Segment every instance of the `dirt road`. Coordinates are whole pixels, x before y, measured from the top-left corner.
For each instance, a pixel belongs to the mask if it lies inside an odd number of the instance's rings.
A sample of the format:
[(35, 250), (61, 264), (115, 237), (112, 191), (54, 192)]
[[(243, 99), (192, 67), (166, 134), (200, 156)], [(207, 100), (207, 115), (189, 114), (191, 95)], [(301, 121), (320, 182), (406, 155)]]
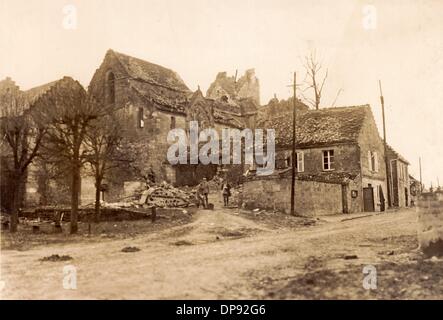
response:
[[(187, 299), (288, 298), (443, 298), (442, 279), (443, 264), (441, 260), (424, 260), (416, 249), (416, 213), (411, 209), (342, 221), (344, 216), (325, 219), (305, 226), (302, 219), (298, 227), (294, 223), (276, 227), (265, 220), (249, 218), (235, 210), (219, 210), (213, 211), (199, 211), (191, 223), (151, 234), (141, 235), (128, 239), (113, 239), (102, 242), (41, 246), (25, 251), (2, 250), (2, 275), (5, 285), (1, 293), (3, 299)], [(377, 269), (377, 290), (365, 290), (362, 285), (363, 276), (362, 269), (366, 265), (374, 265)], [(67, 290), (63, 288), (63, 267), (72, 264), (77, 271), (77, 290)], [(61, 262), (39, 261), (52, 254), (69, 255), (73, 260)], [(121, 251), (126, 246), (137, 247), (140, 251), (126, 253)]]

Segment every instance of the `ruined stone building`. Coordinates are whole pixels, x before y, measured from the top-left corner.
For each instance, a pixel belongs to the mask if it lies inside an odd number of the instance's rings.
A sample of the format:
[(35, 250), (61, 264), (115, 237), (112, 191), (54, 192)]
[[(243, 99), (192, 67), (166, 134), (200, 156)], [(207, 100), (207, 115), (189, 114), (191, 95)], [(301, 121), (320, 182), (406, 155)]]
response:
[[(131, 119), (125, 129), (125, 134), (128, 139), (136, 144), (142, 149), (144, 166), (154, 172), (157, 181), (166, 181), (175, 185), (193, 185), (201, 181), (202, 177), (211, 178), (215, 175), (218, 169), (216, 165), (170, 165), (166, 158), (168, 147), (167, 136), (170, 129), (179, 128), (188, 129), (190, 120), (198, 121), (200, 129), (211, 127), (220, 130), (224, 128), (236, 128), (241, 129), (249, 126), (254, 122), (258, 106), (253, 98), (246, 96), (224, 96), (210, 95), (204, 96), (199, 88), (193, 93), (183, 81), (178, 74), (171, 70), (161, 66), (111, 50), (109, 50), (102, 63), (93, 76), (88, 89), (95, 97), (107, 104), (111, 104), (117, 112), (122, 112)], [(113, 186), (109, 192), (108, 199), (115, 200), (124, 197), (141, 184), (140, 178), (129, 172), (120, 172), (113, 174), (114, 180), (107, 183)], [(254, 74), (248, 73), (242, 81), (241, 93), (245, 92), (249, 80)], [(91, 182), (84, 181), (83, 194), (85, 198), (91, 187)]]
[(217, 100), (221, 98), (227, 102), (232, 101), (246, 99), (251, 99), (258, 106), (260, 106), (260, 90), (259, 81), (255, 75), (255, 69), (248, 69), (243, 76), (237, 79), (237, 74), (234, 76), (228, 76), (226, 72), (222, 72), (218, 73), (215, 80), (208, 89), (206, 95), (209, 98)]
[[(266, 120), (269, 120), (277, 116), (282, 116), (284, 115), (292, 119), (293, 107), (294, 109), (293, 96), (287, 99), (283, 99), (279, 100), (275, 94), (274, 96), (267, 104), (260, 107), (258, 111), (257, 118), (257, 122), (262, 122)], [(298, 99), (296, 99), (295, 106), (298, 114), (302, 114), (310, 109), (308, 106)]]
[[(348, 213), (364, 211), (381, 211), (387, 208), (386, 166), (384, 164), (384, 146), (378, 132), (374, 118), (369, 105), (308, 110), (299, 115), (296, 129), (297, 145), (296, 164), (297, 172), (296, 195), (296, 211), (301, 214), (319, 214)], [(264, 206), (289, 212), (290, 206), (290, 191), (292, 164), (292, 118), (286, 115), (263, 120), (258, 126), (276, 129), (276, 165), (277, 169), (273, 175), (266, 177), (251, 177), (244, 185), (244, 201), (246, 205)], [(400, 195), (394, 187), (394, 198), (404, 199)], [(408, 164), (397, 158), (403, 165)]]

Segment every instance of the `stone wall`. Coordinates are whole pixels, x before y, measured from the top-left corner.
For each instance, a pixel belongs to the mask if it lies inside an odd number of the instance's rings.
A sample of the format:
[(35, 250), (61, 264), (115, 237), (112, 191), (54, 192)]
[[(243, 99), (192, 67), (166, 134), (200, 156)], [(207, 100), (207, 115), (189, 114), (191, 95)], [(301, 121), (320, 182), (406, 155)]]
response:
[[(318, 175), (332, 173), (334, 174), (347, 173), (355, 175), (355, 178), (346, 185), (345, 193), (348, 207), (347, 209), (347, 213), (360, 212), (363, 210), (362, 180), (361, 175), (360, 150), (359, 146), (352, 144), (340, 144), (323, 147), (317, 147), (301, 149), (297, 149), (297, 152), (304, 152), (304, 174)], [(333, 171), (323, 171), (323, 150), (334, 150), (334, 156)], [(283, 159), (287, 156), (291, 156), (291, 150), (277, 150), (277, 159)], [(357, 196), (352, 197), (353, 194)]]
[[(312, 181), (297, 180), (295, 188), (295, 210), (297, 214), (305, 216), (314, 216), (336, 214), (343, 212), (342, 195), (342, 188), (341, 184), (336, 184)], [(291, 191), (291, 178), (277, 178), (273, 179), (267, 178), (261, 179), (257, 179), (244, 182), (243, 187), (242, 202), (245, 207), (252, 209), (257, 208), (261, 208), (281, 211), (290, 214), (291, 201), (290, 197)]]
[[(359, 138), (360, 154), (360, 159), (362, 182), (361, 180), (362, 188), (371, 186), (374, 191), (374, 205), (376, 211), (380, 211), (382, 207), (380, 196), (380, 187), (385, 199), (385, 209), (388, 205), (388, 200), (386, 180), (386, 167), (384, 161), (384, 147), (383, 142), (379, 135), (377, 127), (374, 119), (372, 113), (367, 116), (372, 118), (366, 120), (361, 130)], [(370, 164), (369, 157), (369, 152), (377, 153), (378, 164), (376, 166), (377, 170), (373, 170)], [(361, 207), (363, 212), (363, 197), (361, 197)]]

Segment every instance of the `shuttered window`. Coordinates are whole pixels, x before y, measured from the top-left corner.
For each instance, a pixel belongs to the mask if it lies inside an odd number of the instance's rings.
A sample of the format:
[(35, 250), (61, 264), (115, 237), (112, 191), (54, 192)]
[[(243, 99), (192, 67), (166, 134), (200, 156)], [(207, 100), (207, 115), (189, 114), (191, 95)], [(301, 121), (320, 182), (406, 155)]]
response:
[(297, 160), (296, 166), (297, 164), (297, 172), (304, 172), (304, 153), (302, 152), (297, 152), (296, 156)]
[(374, 170), (375, 172), (379, 172), (379, 166), (378, 153), (376, 152), (374, 152)]
[(378, 154), (376, 151), (372, 152), (373, 151), (368, 151), (368, 167), (370, 171), (377, 172), (379, 171), (379, 165)]

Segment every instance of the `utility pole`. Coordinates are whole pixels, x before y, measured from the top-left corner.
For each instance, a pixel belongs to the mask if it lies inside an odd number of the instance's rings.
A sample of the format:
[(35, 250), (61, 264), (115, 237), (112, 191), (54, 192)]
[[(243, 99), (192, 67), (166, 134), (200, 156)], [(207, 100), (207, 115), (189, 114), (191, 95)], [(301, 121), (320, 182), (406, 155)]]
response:
[(384, 151), (384, 155), (386, 171), (387, 192), (388, 208), (391, 208), (392, 205), (391, 200), (391, 191), (390, 174), (389, 161), (388, 161), (386, 135), (386, 129), (385, 114), (384, 101), (383, 92), (382, 94), (381, 80), (379, 80), (380, 98), (382, 110), (383, 125), (383, 129)]
[(424, 192), (423, 191), (422, 175), (421, 157), (419, 157), (419, 165), (420, 181), (420, 193)]
[(296, 155), (296, 119), (297, 121), (296, 114), (296, 72), (294, 72), (293, 89), (293, 112), (292, 135), (292, 170), (291, 193), (291, 215), (295, 215), (295, 190), (296, 166), (297, 162)]

